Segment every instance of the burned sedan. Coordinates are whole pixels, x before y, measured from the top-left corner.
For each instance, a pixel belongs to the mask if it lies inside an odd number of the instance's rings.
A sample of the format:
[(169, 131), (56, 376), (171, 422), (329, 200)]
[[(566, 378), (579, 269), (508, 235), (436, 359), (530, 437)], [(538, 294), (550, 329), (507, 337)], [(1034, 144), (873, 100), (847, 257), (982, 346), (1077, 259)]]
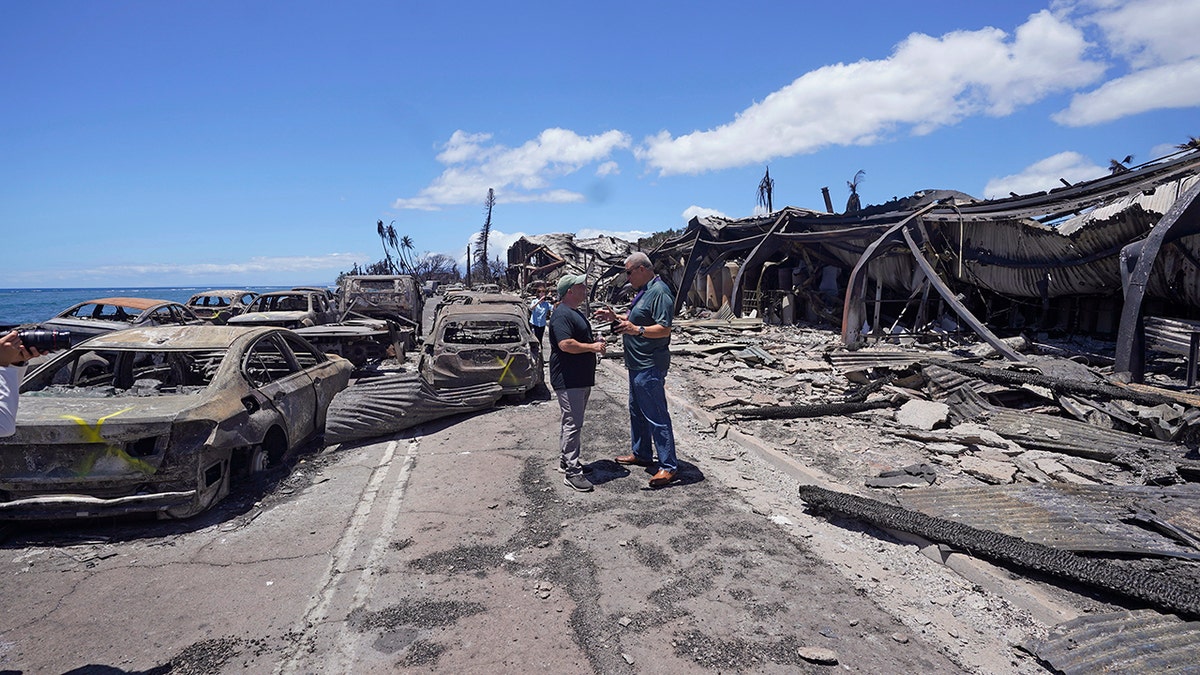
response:
[(228, 494), (231, 474), (262, 471), (289, 450), (322, 430), (332, 396), (347, 386), (352, 368), (350, 362), (323, 354), (293, 332), (273, 327), (200, 326), (135, 328), (99, 336), (59, 354), (31, 372), (22, 384), (16, 434), (0, 440), (0, 519), (42, 519), (154, 512), (163, 517), (187, 517), (205, 510)]
[(529, 326), (527, 309), (509, 304), (474, 304), (470, 305), (446, 305), (438, 314), (431, 334), (426, 340), (419, 364), (420, 376), (432, 387), (440, 389), (498, 382), (506, 396), (523, 396), (543, 383), (543, 367), (541, 349)]
[(231, 325), (254, 326), (277, 326), (292, 329), (328, 324), (338, 320), (338, 313), (332, 305), (326, 291), (310, 290), (293, 290), (264, 293), (255, 298), (242, 314), (232, 317), (227, 321)]
[(69, 308), (52, 318), (40, 323), (43, 328), (70, 332), (75, 341), (114, 331), (144, 326), (201, 324), (202, 320), (181, 303), (158, 299), (127, 297), (110, 297), (85, 301)]
[(219, 325), (226, 323), (230, 318), (242, 314), (258, 295), (256, 292), (243, 289), (217, 289), (195, 294), (185, 303), (197, 316), (206, 321)]

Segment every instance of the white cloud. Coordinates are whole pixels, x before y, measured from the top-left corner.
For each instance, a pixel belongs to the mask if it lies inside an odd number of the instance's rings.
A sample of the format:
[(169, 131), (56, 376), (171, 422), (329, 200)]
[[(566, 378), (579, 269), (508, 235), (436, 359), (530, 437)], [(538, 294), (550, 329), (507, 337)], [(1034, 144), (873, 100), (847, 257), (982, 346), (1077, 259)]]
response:
[(887, 59), (826, 66), (807, 73), (738, 114), (732, 122), (717, 128), (673, 137), (667, 130), (647, 139), (635, 154), (662, 175), (697, 173), (766, 161), (775, 157), (809, 153), (830, 145), (861, 145), (873, 143), (904, 128), (921, 135), (976, 114), (1006, 115), (1049, 94), (1090, 84), (1102, 75), (1104, 65), (1084, 58), (1088, 45), (1081, 31), (1045, 10), (1029, 17), (1012, 38), (998, 28), (951, 32), (939, 38), (913, 33)]
[(1200, 23), (1200, 3), (1171, 0), (1135, 0), (1122, 3), (1101, 3), (1097, 11), (1081, 19), (1098, 27), (1112, 53), (1128, 62), (1129, 72), (1104, 83), (1097, 89), (1075, 95), (1068, 108), (1052, 116), (1055, 121), (1068, 126), (1094, 125), (1153, 110), (1200, 106), (1200, 41), (1196, 37), (1196, 30)]
[(984, 189), (984, 198), (1003, 198), (1014, 192), (1020, 195), (1046, 191), (1061, 186), (1060, 177), (1072, 183), (1098, 178), (1108, 173), (1108, 169), (1095, 164), (1077, 152), (1062, 152), (1034, 163), (1017, 174), (990, 179)]
[(715, 216), (723, 218), (730, 218), (726, 214), (720, 211), (710, 208), (693, 205), (683, 211), (681, 216), (685, 223), (690, 221), (693, 217), (700, 217)]
[(596, 176), (601, 177), (605, 177), (611, 175), (615, 175), (620, 173), (619, 165), (614, 161), (608, 161), (599, 165), (596, 170)]
[(1171, 0), (1134, 0), (1102, 8), (1089, 18), (1104, 32), (1106, 42), (1114, 53), (1127, 59), (1135, 69), (1177, 62), (1200, 56), (1200, 42), (1195, 35), (1200, 22), (1200, 3)]
[(1065, 125), (1074, 127), (1098, 124), (1149, 111), (1162, 109), (1200, 106), (1200, 57), (1183, 62), (1142, 70), (1108, 82), (1095, 90), (1074, 96), (1068, 108), (1052, 116), (1055, 121)]
[[(413, 197), (396, 199), (393, 208), (435, 210), (444, 206), (482, 203), (489, 188), (495, 189), (497, 203), (538, 202), (566, 203), (584, 201), (584, 195), (567, 190), (551, 188), (551, 179), (569, 175), (592, 163), (605, 160), (616, 150), (630, 147), (632, 141), (625, 133), (614, 130), (591, 136), (581, 136), (570, 130), (552, 127), (543, 131), (536, 138), (514, 148), (493, 143), (491, 134), (455, 131), (436, 159), (447, 167), (439, 177)], [(604, 162), (604, 167), (616, 163)]]

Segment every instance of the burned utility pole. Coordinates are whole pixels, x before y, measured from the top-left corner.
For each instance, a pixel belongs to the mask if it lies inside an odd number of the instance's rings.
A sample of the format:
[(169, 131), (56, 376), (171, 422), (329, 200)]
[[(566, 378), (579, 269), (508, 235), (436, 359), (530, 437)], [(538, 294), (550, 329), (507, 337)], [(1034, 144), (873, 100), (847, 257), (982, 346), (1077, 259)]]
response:
[(488, 256), (488, 241), (492, 224), (492, 213), (495, 202), (494, 190), (489, 188), (485, 202), (485, 221), (481, 229), (479, 239), (479, 244), (476, 251), (477, 261), (482, 268), (484, 277), (490, 282), (490, 266)]

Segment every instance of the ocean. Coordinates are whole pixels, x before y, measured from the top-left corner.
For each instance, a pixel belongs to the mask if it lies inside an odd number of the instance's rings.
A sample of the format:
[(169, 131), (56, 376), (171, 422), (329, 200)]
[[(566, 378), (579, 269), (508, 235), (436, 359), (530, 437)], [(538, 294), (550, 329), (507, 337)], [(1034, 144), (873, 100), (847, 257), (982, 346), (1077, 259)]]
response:
[[(194, 294), (220, 287), (204, 286), (200, 287), (156, 287), (0, 289), (0, 327), (7, 327), (44, 321), (81, 302), (104, 297), (137, 297), (169, 300), (184, 303)], [(246, 288), (259, 293), (276, 290), (285, 290), (290, 287), (251, 287)], [(241, 288), (231, 286), (227, 288)]]

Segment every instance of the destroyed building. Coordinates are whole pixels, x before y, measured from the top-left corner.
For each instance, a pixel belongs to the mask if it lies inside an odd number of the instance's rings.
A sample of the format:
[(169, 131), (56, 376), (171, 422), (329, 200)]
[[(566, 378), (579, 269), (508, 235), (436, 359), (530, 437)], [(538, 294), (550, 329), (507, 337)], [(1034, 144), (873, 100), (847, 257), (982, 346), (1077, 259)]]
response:
[[(735, 220), (716, 217), (692, 218), (683, 234), (650, 253), (658, 269), (677, 288), (677, 306), (717, 311), (727, 304), (733, 316), (759, 316), (774, 324), (823, 319), (840, 325), (844, 344), (853, 347), (884, 336), (970, 330), (1013, 361), (1021, 358), (999, 338), (1029, 332), (1117, 336), (1117, 370), (1138, 381), (1142, 374), (1145, 334), (1170, 351), (1184, 353), (1200, 312), (1200, 178), (1200, 151), (1188, 150), (1104, 177), (1033, 194), (981, 201), (956, 191), (930, 190), (845, 215), (790, 207), (765, 215)], [(622, 282), (620, 266), (608, 267), (598, 281)]]
[(568, 233), (523, 236), (508, 248), (508, 284), (510, 288), (524, 289), (537, 282), (552, 282), (565, 274), (587, 274), (590, 286), (598, 279), (600, 274), (614, 266), (621, 268), (624, 260), (636, 247), (629, 242), (610, 236), (601, 236), (590, 238), (578, 238)]

